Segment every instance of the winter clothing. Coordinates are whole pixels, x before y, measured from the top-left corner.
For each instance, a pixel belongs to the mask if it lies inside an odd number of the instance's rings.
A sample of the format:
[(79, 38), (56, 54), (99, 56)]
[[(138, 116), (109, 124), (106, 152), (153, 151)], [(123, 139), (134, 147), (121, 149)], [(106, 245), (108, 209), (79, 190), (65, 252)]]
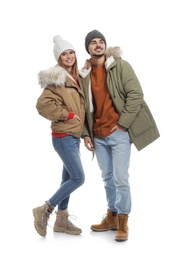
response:
[[(148, 106), (144, 100), (143, 92), (137, 77), (134, 71), (129, 63), (120, 57), (121, 53), (121, 49), (118, 46), (113, 48), (108, 48), (106, 51), (106, 60), (105, 64), (107, 72), (107, 83), (109, 92), (116, 109), (120, 116), (119, 119), (118, 124), (128, 130), (130, 137), (131, 141), (139, 151), (157, 139), (160, 135), (156, 124), (150, 110)], [(93, 113), (92, 94), (91, 89), (90, 74), (91, 68), (89, 69), (83, 69), (79, 72), (81, 76), (79, 82), (84, 88), (86, 99), (86, 121), (82, 135), (82, 137), (89, 136), (93, 140)]]
[[(85, 109), (84, 111), (84, 95), (82, 90), (76, 83), (72, 76), (64, 69), (58, 65), (57, 66), (42, 71), (38, 74), (39, 78), (39, 83), (44, 90), (40, 96), (37, 101), (36, 107), (40, 115), (51, 121), (51, 128), (53, 132), (62, 133), (68, 134), (76, 137), (80, 137), (83, 129)], [(67, 121), (70, 111), (77, 115), (81, 118), (80, 122), (74, 118)]]
[[(62, 209), (61, 213), (58, 213), (54, 228), (58, 232), (65, 232), (69, 234), (80, 234), (81, 230), (73, 225), (67, 218), (67, 209), (71, 193), (83, 184), (85, 179), (84, 172), (80, 158), (80, 153), (79, 149), (80, 145), (80, 137), (83, 129), (85, 114), (85, 110), (84, 95), (82, 90), (74, 79), (65, 69), (58, 65), (46, 70), (40, 71), (38, 75), (39, 79), (39, 83), (44, 90), (38, 99), (36, 105), (39, 114), (50, 121), (51, 121), (52, 139), (53, 146), (63, 163), (62, 176), (61, 185), (51, 198), (47, 200), (45, 205), (33, 209), (33, 214), (35, 219), (34, 224), (37, 231), (41, 236), (46, 236), (47, 221), (48, 221), (50, 213), (49, 209), (54, 209), (58, 204), (58, 210)], [(74, 115), (80, 118), (80, 122)]]
[(128, 239), (128, 215), (124, 214), (118, 214), (117, 217), (117, 231), (115, 236), (115, 240), (118, 241), (124, 241)]
[(69, 216), (69, 214), (67, 210), (64, 210), (56, 212), (55, 211), (56, 215), (56, 219), (53, 230), (55, 231), (53, 232), (61, 232), (74, 235), (78, 235), (83, 232), (82, 231), (82, 230), (74, 225), (68, 218)]
[(33, 211), (34, 221), (34, 225), (36, 230), (41, 236), (45, 237), (47, 232), (46, 230), (48, 221), (51, 213), (52, 213), (53, 209), (49, 207), (49, 206), (46, 202), (45, 204), (39, 207), (34, 208)]
[(91, 76), (91, 80), (92, 92), (95, 104), (95, 107), (97, 107), (97, 109), (94, 114), (94, 120), (95, 118), (93, 131), (94, 137), (101, 138), (108, 136), (112, 133), (110, 133), (111, 128), (115, 126), (117, 123), (119, 119), (119, 115), (116, 110), (109, 93), (108, 90), (106, 80), (107, 73), (105, 67), (105, 66), (104, 62), (101, 66), (92, 68)]
[(94, 30), (90, 32), (89, 32), (86, 37), (85, 40), (85, 47), (88, 53), (88, 46), (90, 43), (94, 38), (98, 38), (102, 39), (105, 43), (106, 46), (106, 40), (104, 36), (105, 35), (102, 35), (99, 31), (95, 30)]
[(112, 212), (112, 211), (108, 209), (107, 212), (106, 216), (103, 219), (100, 224), (93, 224), (91, 227), (92, 230), (95, 231), (99, 231), (97, 232), (111, 230), (116, 230), (117, 228), (117, 214), (116, 212)]
[(56, 36), (55, 35), (53, 39), (54, 45), (54, 46), (53, 50), (56, 61), (58, 62), (58, 60), (60, 56), (62, 53), (63, 52), (69, 49), (73, 50), (75, 53), (75, 49), (71, 43), (66, 40), (64, 40), (60, 37), (62, 36), (57, 35)]

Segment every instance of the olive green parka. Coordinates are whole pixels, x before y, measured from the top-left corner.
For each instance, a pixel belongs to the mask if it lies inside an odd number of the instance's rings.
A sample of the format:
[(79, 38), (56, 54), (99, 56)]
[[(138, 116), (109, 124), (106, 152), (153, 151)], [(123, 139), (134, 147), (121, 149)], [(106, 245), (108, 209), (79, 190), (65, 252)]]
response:
[[(105, 51), (106, 59), (105, 65), (107, 72), (107, 87), (115, 107), (120, 116), (119, 119), (118, 124), (126, 129), (129, 133), (131, 141), (139, 151), (157, 139), (160, 135), (157, 126), (150, 110), (148, 106), (144, 100), (144, 97), (142, 89), (138, 79), (131, 65), (126, 61), (121, 58), (122, 53), (120, 47), (110, 47)], [(89, 136), (93, 142), (93, 137), (94, 109), (92, 99), (92, 95), (90, 78), (90, 74), (91, 68), (87, 70), (83, 68), (80, 72), (79, 82), (84, 90), (86, 101), (86, 116), (84, 128), (82, 135), (82, 137)]]

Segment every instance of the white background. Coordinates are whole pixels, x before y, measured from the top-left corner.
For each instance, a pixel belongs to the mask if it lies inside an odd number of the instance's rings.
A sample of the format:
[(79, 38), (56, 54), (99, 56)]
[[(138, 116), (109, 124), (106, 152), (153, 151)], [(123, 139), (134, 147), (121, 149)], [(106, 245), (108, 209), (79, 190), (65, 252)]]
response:
[[(163, 259), (187, 259), (186, 244), (187, 244), (186, 181), (187, 168), (186, 163), (186, 90), (187, 30), (186, 1), (160, 0), (132, 0), (98, 1), (74, 0), (70, 1), (46, 0), (32, 1), (8, 0), (0, 2), (0, 33), (1, 99), (0, 103), (1, 123), (0, 147), (1, 153), (0, 174), (1, 192), (1, 256), (4, 252), (3, 259), (66, 259), (86, 259), (105, 258), (110, 260), (115, 258), (152, 260)], [(91, 232), (90, 225), (94, 223), (99, 223), (107, 209), (104, 190), (96, 160), (91, 161), (91, 155), (81, 143), (81, 155), (86, 177), (86, 183), (72, 194), (69, 207), (70, 213), (78, 218), (72, 222), (83, 229), (82, 236), (72, 236), (64, 234), (54, 234), (52, 229), (55, 218), (55, 214), (50, 217), (47, 238), (42, 238), (34, 231), (32, 209), (43, 204), (56, 190), (59, 185), (61, 176), (61, 163), (52, 146), (50, 132), (50, 122), (38, 115), (35, 107), (36, 101), (41, 92), (37, 77), (39, 71), (55, 65), (55, 60), (53, 54), (53, 36), (59, 34), (75, 46), (80, 68), (84, 65), (84, 61), (89, 57), (84, 47), (84, 40), (87, 33), (96, 28), (105, 35), (108, 46), (120, 46), (123, 50), (123, 58), (132, 65), (141, 83), (146, 100), (156, 120), (161, 136), (158, 140), (140, 152), (132, 146), (131, 164), (129, 168), (132, 197), (132, 211), (129, 217), (129, 237), (128, 241), (120, 243), (114, 241), (115, 232), (111, 231), (100, 233)]]

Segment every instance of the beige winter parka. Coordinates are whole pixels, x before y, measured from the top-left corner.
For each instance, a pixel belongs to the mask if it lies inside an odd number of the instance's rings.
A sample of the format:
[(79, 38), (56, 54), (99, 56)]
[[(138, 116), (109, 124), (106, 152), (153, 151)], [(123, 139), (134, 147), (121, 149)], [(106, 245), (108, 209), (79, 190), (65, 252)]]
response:
[[(80, 137), (82, 133), (83, 129), (85, 114), (85, 104), (84, 93), (82, 89), (76, 83), (72, 76), (64, 69), (58, 65), (53, 67), (46, 70), (40, 71), (38, 75), (39, 83), (43, 89), (42, 93), (38, 99), (36, 104), (36, 108), (39, 114), (47, 119), (51, 121), (51, 127), (52, 131), (59, 133), (63, 133), (72, 135), (76, 137)], [(75, 118), (67, 120), (69, 112), (71, 112), (79, 116), (81, 120), (80, 122)]]
[[(107, 72), (107, 84), (109, 92), (117, 111), (120, 116), (118, 123), (128, 131), (130, 136), (131, 141), (139, 151), (157, 139), (160, 135), (156, 124), (149, 108), (144, 100), (143, 92), (137, 77), (133, 69), (129, 63), (120, 57), (121, 53), (122, 53), (119, 47), (110, 48), (106, 49), (106, 60), (105, 65)], [(90, 80), (90, 74), (91, 68), (89, 69), (82, 69), (80, 72), (80, 83), (84, 89), (86, 101), (86, 117), (84, 129), (81, 137), (88, 136), (93, 140), (93, 124), (94, 120), (93, 115), (94, 109), (92, 99), (92, 94)]]

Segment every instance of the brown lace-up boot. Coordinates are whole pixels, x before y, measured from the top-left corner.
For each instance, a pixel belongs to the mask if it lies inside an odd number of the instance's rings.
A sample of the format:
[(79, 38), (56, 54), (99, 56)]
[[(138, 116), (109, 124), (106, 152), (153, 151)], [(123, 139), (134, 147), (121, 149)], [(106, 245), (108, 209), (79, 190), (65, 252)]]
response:
[(64, 210), (56, 212), (55, 211), (56, 215), (56, 219), (53, 230), (55, 232), (62, 232), (73, 235), (78, 235), (83, 232), (82, 231), (81, 229), (77, 227), (68, 219), (69, 215), (67, 210)]
[(117, 214), (116, 212), (112, 212), (112, 211), (108, 209), (107, 212), (106, 216), (105, 216), (100, 224), (93, 224), (91, 227), (92, 230), (94, 231), (98, 231), (99, 233), (99, 231), (116, 230), (117, 228)]
[(33, 211), (34, 221), (34, 225), (36, 230), (41, 236), (45, 237), (47, 232), (46, 232), (48, 220), (49, 220), (49, 217), (53, 210), (53, 209), (48, 206), (46, 202), (45, 204), (39, 207), (34, 208)]
[(118, 214), (117, 217), (117, 230), (115, 238), (116, 241), (124, 241), (128, 239), (128, 215), (126, 214)]

